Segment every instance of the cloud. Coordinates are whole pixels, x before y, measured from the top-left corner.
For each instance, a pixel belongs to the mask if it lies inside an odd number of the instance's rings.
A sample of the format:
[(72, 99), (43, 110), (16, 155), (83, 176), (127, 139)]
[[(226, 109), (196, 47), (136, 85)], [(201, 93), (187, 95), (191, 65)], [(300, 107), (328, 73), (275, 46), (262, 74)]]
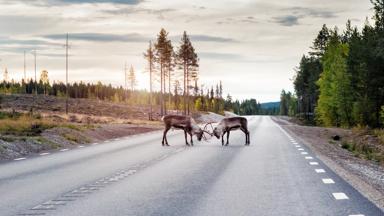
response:
[(65, 3), (73, 4), (90, 3), (105, 3), (120, 4), (124, 4), (133, 5), (137, 4), (141, 2), (141, 0), (53, 0), (55, 1)]
[(115, 4), (128, 5), (136, 5), (142, 2), (142, 0), (30, 0), (26, 1), (20, 0), (5, 0), (6, 3), (12, 3), (19, 2), (32, 5), (41, 6), (63, 5), (70, 4), (86, 4), (105, 3)]
[[(145, 42), (151, 40), (152, 38), (147, 37), (137, 33), (123, 34), (117, 34), (95, 33), (70, 33), (69, 35), (69, 39), (72, 40), (86, 41), (107, 42)], [(48, 35), (44, 35), (41, 37), (54, 40), (63, 40), (66, 38), (66, 34), (52, 34)]]
[(200, 58), (206, 58), (218, 60), (242, 60), (245, 58), (241, 55), (230, 53), (226, 53), (208, 52), (199, 52), (198, 54)]
[[(231, 38), (221, 37), (217, 36), (213, 36), (200, 34), (195, 34), (197, 35), (190, 35), (190, 38), (193, 43), (194, 41), (201, 42), (216, 42), (220, 43), (229, 42), (237, 42), (237, 41)], [(177, 41), (181, 39), (182, 37), (182, 35), (179, 35), (170, 37), (172, 40), (176, 40)]]
[(287, 8), (284, 8), (280, 11), (289, 12), (294, 15), (286, 15), (273, 17), (273, 22), (277, 23), (283, 26), (292, 26), (299, 25), (299, 19), (307, 18), (307, 17), (328, 19), (337, 17), (336, 12), (337, 14), (337, 12), (325, 9), (316, 8), (298, 7), (291, 7)]
[(337, 17), (336, 12), (330, 10), (317, 8), (298, 7), (292, 7), (283, 9), (285, 11), (290, 11), (294, 14), (300, 16), (306, 16), (320, 18), (333, 18)]
[(273, 22), (277, 23), (283, 26), (290, 26), (299, 25), (299, 21), (298, 23), (299, 18), (298, 16), (290, 15), (286, 15), (282, 16), (279, 16), (271, 18), (273, 19)]

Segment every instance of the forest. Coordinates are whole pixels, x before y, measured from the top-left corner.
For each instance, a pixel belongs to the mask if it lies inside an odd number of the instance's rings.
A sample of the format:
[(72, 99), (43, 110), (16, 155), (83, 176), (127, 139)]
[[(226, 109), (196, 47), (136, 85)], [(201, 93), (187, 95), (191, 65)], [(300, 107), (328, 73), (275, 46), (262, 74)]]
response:
[(350, 19), (346, 23), (345, 30), (341, 32), (338, 27), (329, 28), (324, 24), (314, 40), (310, 52), (302, 57), (293, 80), (295, 93), (281, 91), (280, 114), (298, 117), (310, 124), (341, 127), (368, 126), (372, 128), (383, 127), (384, 123), (384, 0), (371, 0), (375, 12), (371, 20), (367, 18), (361, 30), (351, 24)]
[(19, 82), (13, 80), (9, 80), (9, 74), (6, 69), (3, 74), (3, 80), (0, 84), (0, 104), (1, 102), (1, 94), (38, 94), (74, 98), (84, 98), (102, 100), (133, 105), (151, 106), (151, 111), (148, 119), (153, 120), (152, 114), (157, 113), (161, 115), (167, 114), (169, 110), (178, 110), (187, 115), (197, 111), (207, 111), (224, 114), (224, 110), (233, 112), (243, 115), (274, 114), (279, 111), (275, 109), (264, 109), (256, 99), (249, 99), (241, 101), (237, 100), (233, 100), (229, 93), (225, 98), (223, 95), (223, 85), (221, 81), (217, 85), (206, 88), (198, 84), (199, 76), (199, 58), (186, 32), (184, 32), (177, 49), (172, 45), (172, 41), (168, 39), (168, 33), (165, 29), (161, 29), (154, 43), (149, 41), (148, 48), (143, 55), (147, 65), (146, 72), (149, 73), (149, 91), (136, 89), (137, 84), (136, 73), (132, 65), (128, 71), (126, 65), (124, 73), (125, 86), (113, 86), (110, 84), (105, 84), (99, 81), (95, 83), (86, 83), (82, 82), (66, 83), (59, 81), (50, 82), (47, 70), (41, 71), (39, 79), (23, 79)]

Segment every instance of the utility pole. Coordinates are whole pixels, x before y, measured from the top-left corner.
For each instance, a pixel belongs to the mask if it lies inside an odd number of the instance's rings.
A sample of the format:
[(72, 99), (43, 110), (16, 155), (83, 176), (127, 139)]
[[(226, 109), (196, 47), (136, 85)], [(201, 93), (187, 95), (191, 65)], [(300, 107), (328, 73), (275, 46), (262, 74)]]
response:
[(32, 51), (32, 55), (34, 55), (34, 63), (35, 79), (35, 95), (37, 95), (37, 65), (36, 61), (37, 63), (36, 58), (37, 53), (36, 49)]
[(24, 51), (24, 82), (26, 82), (26, 51)]
[(125, 87), (125, 92), (124, 90), (125, 94), (125, 99), (127, 102), (127, 77), (128, 79), (127, 74), (127, 65), (125, 61), (124, 70), (125, 84), (124, 89)]
[(68, 114), (68, 34), (67, 32), (66, 39), (66, 46), (65, 44), (66, 50), (66, 114)]

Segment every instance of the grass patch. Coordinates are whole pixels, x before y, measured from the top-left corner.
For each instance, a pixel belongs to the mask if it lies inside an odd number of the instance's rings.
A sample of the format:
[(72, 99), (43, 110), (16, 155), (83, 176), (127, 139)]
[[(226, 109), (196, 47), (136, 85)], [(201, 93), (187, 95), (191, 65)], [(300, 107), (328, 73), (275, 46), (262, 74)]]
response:
[(373, 130), (373, 135), (377, 136), (378, 140), (379, 138), (380, 144), (384, 145), (384, 129), (377, 129)]
[(51, 141), (43, 137), (39, 136), (40, 137), (36, 137), (35, 140), (36, 141), (41, 144), (49, 147), (49, 149), (57, 149), (61, 147), (61, 145), (57, 143)]
[(0, 119), (0, 133), (3, 134), (7, 135), (28, 136), (36, 136), (40, 134), (46, 129), (51, 128), (57, 126), (57, 124), (49, 120), (37, 119), (33, 117), (31, 117), (27, 115), (23, 115), (15, 119)]
[(62, 124), (61, 127), (69, 128), (70, 129), (83, 132), (84, 131), (91, 129), (95, 129), (96, 127), (95, 125), (89, 124), (82, 125), (78, 124)]
[(69, 141), (77, 143), (80, 142), (80, 138), (70, 133), (66, 133), (62, 134), (63, 137)]

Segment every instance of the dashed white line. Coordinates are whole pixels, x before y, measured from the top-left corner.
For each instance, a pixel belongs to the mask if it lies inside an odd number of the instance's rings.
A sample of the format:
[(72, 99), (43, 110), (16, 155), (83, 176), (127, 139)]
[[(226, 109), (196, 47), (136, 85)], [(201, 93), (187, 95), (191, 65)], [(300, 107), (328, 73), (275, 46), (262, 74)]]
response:
[(351, 216), (366, 216), (362, 214), (355, 214), (353, 215), (348, 215)]
[(98, 145), (100, 143), (94, 143), (91, 145)]
[(333, 197), (337, 200), (342, 200), (349, 199), (347, 195), (343, 193), (332, 193)]
[(307, 155), (309, 153), (305, 152), (301, 152), (302, 155)]
[(83, 148), (85, 146), (81, 145), (79, 146), (77, 147), (79, 148)]
[(117, 141), (121, 140), (118, 138), (113, 139), (116, 141)]
[(314, 158), (310, 156), (306, 156), (305, 159), (310, 160)]
[(13, 160), (17, 161), (24, 160), (27, 158), (21, 157), (23, 158), (17, 158)]
[(104, 143), (110, 142), (109, 141), (109, 140), (105, 140)]
[(38, 154), (41, 156), (42, 156), (46, 155), (51, 154), (46, 152), (44, 153)]
[(303, 148), (299, 148), (296, 150), (303, 151), (305, 150)]
[(296, 148), (300, 148), (302, 146), (298, 145), (295, 145)]
[(318, 165), (318, 162), (309, 162), (310, 165)]
[(326, 179), (322, 179), (322, 182), (325, 184), (334, 184), (335, 183), (332, 179), (328, 178), (324, 178)]
[(68, 149), (61, 149), (60, 151), (62, 152), (70, 150)]
[(318, 173), (325, 173), (325, 170), (323, 169), (315, 169), (315, 172)]

